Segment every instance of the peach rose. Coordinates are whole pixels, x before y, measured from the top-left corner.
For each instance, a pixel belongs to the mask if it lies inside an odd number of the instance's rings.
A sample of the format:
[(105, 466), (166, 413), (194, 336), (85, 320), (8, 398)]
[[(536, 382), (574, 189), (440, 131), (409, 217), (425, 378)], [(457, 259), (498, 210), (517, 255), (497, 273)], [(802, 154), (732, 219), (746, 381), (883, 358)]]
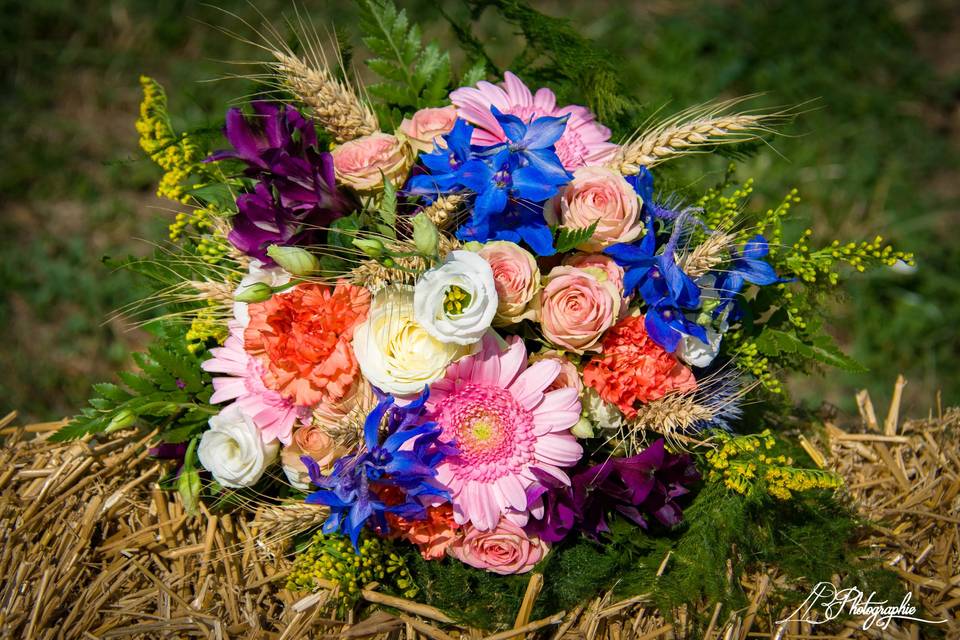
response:
[(468, 565), (502, 575), (508, 575), (528, 572), (545, 556), (549, 549), (547, 543), (535, 536), (529, 536), (516, 524), (506, 519), (502, 519), (496, 528), (489, 531), (481, 531), (469, 525), (465, 527), (463, 536), (457, 539), (448, 549), (448, 553)]
[(536, 317), (536, 311), (529, 306), (540, 288), (540, 273), (533, 255), (513, 242), (503, 241), (493, 241), (485, 244), (477, 253), (486, 260), (492, 269), (498, 298), (498, 307), (493, 323), (497, 326), (505, 326)]
[(530, 355), (529, 360), (532, 363), (543, 360), (552, 360), (558, 362), (561, 367), (560, 372), (554, 380), (544, 391), (549, 391), (565, 388), (575, 388), (578, 392), (582, 392), (584, 388), (579, 371), (574, 363), (565, 357), (558, 350), (546, 350)]
[(583, 269), (594, 268), (602, 270), (609, 281), (613, 282), (622, 297), (623, 295), (623, 288), (624, 270), (611, 258), (603, 254), (577, 253), (570, 256), (564, 260), (563, 264)]
[(395, 136), (379, 132), (349, 141), (331, 150), (337, 182), (359, 191), (375, 191), (382, 188), (384, 177), (399, 187), (403, 182), (412, 163), (412, 159), (409, 153)]
[(437, 108), (425, 108), (418, 111), (410, 118), (404, 118), (400, 125), (399, 131), (410, 145), (416, 152), (429, 152), (433, 150), (435, 143), (445, 147), (445, 144), (441, 137), (453, 129), (457, 116), (456, 108), (452, 106)]
[(293, 487), (306, 491), (309, 487), (309, 474), (300, 457), (305, 455), (315, 460), (320, 468), (325, 471), (331, 468), (336, 460), (348, 453), (347, 449), (336, 446), (333, 440), (322, 428), (312, 425), (307, 425), (294, 430), (293, 437), (290, 444), (284, 447), (281, 452), (281, 461), (284, 472)]
[(541, 327), (545, 336), (554, 344), (577, 353), (598, 350), (598, 343), (604, 332), (616, 322), (620, 312), (621, 296), (612, 282), (592, 271), (569, 266), (558, 266), (551, 270), (539, 295)]
[(597, 227), (591, 238), (578, 248), (588, 251), (596, 251), (616, 243), (629, 242), (640, 236), (644, 228), (640, 218), (641, 203), (637, 194), (628, 182), (618, 173), (605, 167), (591, 166), (577, 169), (572, 180), (560, 193), (545, 204), (544, 214), (548, 223), (573, 229), (586, 228), (597, 222)]

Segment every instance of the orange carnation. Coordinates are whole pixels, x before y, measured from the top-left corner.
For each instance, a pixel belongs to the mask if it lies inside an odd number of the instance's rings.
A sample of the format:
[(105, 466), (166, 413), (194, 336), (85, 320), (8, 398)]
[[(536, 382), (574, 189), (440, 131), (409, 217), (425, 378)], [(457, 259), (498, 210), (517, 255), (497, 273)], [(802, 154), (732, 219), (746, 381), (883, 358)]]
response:
[(334, 288), (317, 284), (302, 284), (286, 294), (273, 296), (265, 302), (249, 305), (250, 322), (244, 333), (244, 348), (252, 356), (259, 359), (264, 366), (263, 381), (266, 386), (277, 391), (298, 405), (307, 406), (323, 401), (341, 400), (350, 390), (358, 374), (358, 365), (351, 346), (354, 328), (366, 318), (370, 302), (370, 293), (365, 289), (339, 281)]
[(617, 406), (627, 418), (636, 417), (638, 405), (653, 401), (671, 392), (687, 392), (695, 389), (697, 385), (693, 373), (673, 356), (653, 341), (647, 334), (642, 317), (630, 316), (621, 321), (606, 333), (602, 342), (602, 353), (589, 361), (583, 370), (583, 380), (585, 384), (595, 389), (603, 400)]
[[(389, 512), (385, 512), (388, 530), (383, 532), (390, 537), (404, 539), (416, 545), (425, 560), (435, 560), (443, 558), (447, 550), (457, 537), (460, 526), (454, 520), (451, 503), (443, 503), (436, 506), (426, 506), (426, 517), (422, 519), (407, 519)], [(378, 485), (376, 489), (377, 497), (389, 506), (403, 503), (403, 493), (395, 487), (387, 485)]]

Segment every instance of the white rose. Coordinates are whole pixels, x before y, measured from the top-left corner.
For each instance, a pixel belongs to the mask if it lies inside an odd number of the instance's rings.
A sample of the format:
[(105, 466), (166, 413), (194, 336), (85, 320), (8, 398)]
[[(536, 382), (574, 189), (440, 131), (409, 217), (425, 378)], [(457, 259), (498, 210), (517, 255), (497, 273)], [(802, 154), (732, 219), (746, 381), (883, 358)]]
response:
[(449, 252), (443, 265), (425, 272), (416, 284), (414, 296), (414, 318), (432, 336), (441, 342), (468, 345), (479, 341), (490, 326), (498, 307), (498, 297), (492, 269), (485, 259), (473, 252), (460, 250)]
[(619, 429), (624, 423), (624, 417), (617, 407), (605, 401), (601, 398), (596, 390), (591, 387), (586, 387), (581, 396), (581, 400), (584, 413), (591, 422), (596, 426), (602, 429), (615, 430)]
[(414, 292), (412, 287), (392, 284), (375, 293), (366, 321), (355, 328), (352, 345), (362, 373), (371, 384), (386, 392), (402, 397), (421, 393), (425, 386), (441, 378), (452, 361), (469, 353), (472, 349), (460, 345), (440, 342), (428, 333), (414, 318)]
[(705, 330), (708, 340), (707, 344), (693, 335), (685, 335), (681, 340), (676, 352), (677, 357), (687, 364), (696, 367), (706, 367), (715, 359), (719, 352), (722, 335), (711, 328), (706, 328)]
[(242, 413), (237, 403), (233, 403), (222, 409), (220, 413), (209, 420), (210, 429), (203, 433), (197, 451), (201, 465), (211, 472), (217, 482), (226, 487), (239, 488), (254, 485), (261, 477), (265, 470), (277, 457), (279, 450), (279, 443), (275, 440), (269, 443), (263, 443), (260, 432), (250, 417)]
[[(236, 296), (246, 291), (255, 284), (262, 283), (275, 287), (287, 284), (291, 280), (291, 275), (280, 267), (264, 267), (264, 263), (256, 259), (252, 259), (249, 265), (248, 274), (242, 278), (233, 296)], [(236, 301), (233, 304), (234, 316), (245, 328), (249, 323), (248, 303)]]

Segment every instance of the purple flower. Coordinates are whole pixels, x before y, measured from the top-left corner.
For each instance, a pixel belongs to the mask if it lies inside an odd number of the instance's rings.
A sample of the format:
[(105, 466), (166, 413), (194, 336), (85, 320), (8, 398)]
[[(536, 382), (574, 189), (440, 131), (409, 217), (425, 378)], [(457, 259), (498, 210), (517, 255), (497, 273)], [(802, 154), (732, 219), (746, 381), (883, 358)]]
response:
[(543, 513), (541, 518), (530, 520), (527, 530), (553, 542), (561, 540), (576, 526), (593, 538), (609, 530), (607, 519), (609, 513), (615, 511), (644, 529), (648, 529), (650, 516), (666, 526), (674, 526), (682, 522), (682, 510), (676, 499), (690, 492), (689, 486), (700, 478), (690, 456), (669, 454), (665, 449), (663, 439), (659, 439), (641, 453), (627, 458), (611, 458), (572, 476), (570, 486), (563, 486), (549, 478), (540, 479), (542, 488), (528, 492), (533, 516)]
[(207, 162), (236, 158), (246, 164), (245, 174), (258, 180), (252, 193), (241, 194), (237, 199), (238, 212), (233, 221), (233, 228), (228, 238), (238, 249), (268, 264), (274, 263), (265, 253), (270, 244), (288, 245), (316, 243), (324, 227), (353, 208), (353, 200), (336, 188), (332, 156), (319, 150), (314, 126), (292, 107), (259, 101), (252, 103), (253, 115), (247, 116), (237, 107), (227, 112), (225, 134), (234, 149), (215, 152)]

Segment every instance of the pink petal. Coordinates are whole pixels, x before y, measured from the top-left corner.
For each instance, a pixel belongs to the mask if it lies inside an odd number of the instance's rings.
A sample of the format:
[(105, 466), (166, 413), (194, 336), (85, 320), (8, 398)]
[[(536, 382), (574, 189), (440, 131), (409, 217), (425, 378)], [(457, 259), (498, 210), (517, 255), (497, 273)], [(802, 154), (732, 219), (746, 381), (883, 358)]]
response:
[(509, 71), (505, 71), (504, 76), (504, 83), (507, 95), (513, 105), (520, 105), (524, 107), (529, 107), (532, 103), (532, 96), (528, 87), (515, 75)]
[(246, 386), (242, 378), (217, 377), (212, 380), (213, 386), (215, 390), (210, 399), (210, 404), (216, 404), (228, 400), (232, 400), (244, 395), (247, 391)]
[(572, 466), (581, 458), (583, 450), (574, 437), (569, 435), (548, 434), (539, 438), (533, 446), (538, 459), (557, 466), (566, 467)]
[(520, 374), (509, 388), (515, 399), (524, 407), (532, 410), (543, 398), (543, 391), (555, 380), (561, 369), (560, 363), (555, 360), (542, 360), (535, 363)]
[(551, 114), (555, 111), (556, 105), (556, 97), (552, 90), (545, 88), (539, 88), (534, 96), (533, 102), (535, 107), (540, 111), (546, 114)]
[(502, 388), (509, 388), (519, 372), (525, 365), (527, 357), (525, 345), (521, 339), (517, 336), (512, 336), (508, 341), (508, 349), (500, 355), (500, 375), (496, 385)]
[(522, 484), (516, 476), (512, 475), (505, 475), (496, 480), (496, 485), (500, 490), (504, 496), (507, 502), (506, 506), (519, 510), (526, 510), (527, 504), (526, 493)]

